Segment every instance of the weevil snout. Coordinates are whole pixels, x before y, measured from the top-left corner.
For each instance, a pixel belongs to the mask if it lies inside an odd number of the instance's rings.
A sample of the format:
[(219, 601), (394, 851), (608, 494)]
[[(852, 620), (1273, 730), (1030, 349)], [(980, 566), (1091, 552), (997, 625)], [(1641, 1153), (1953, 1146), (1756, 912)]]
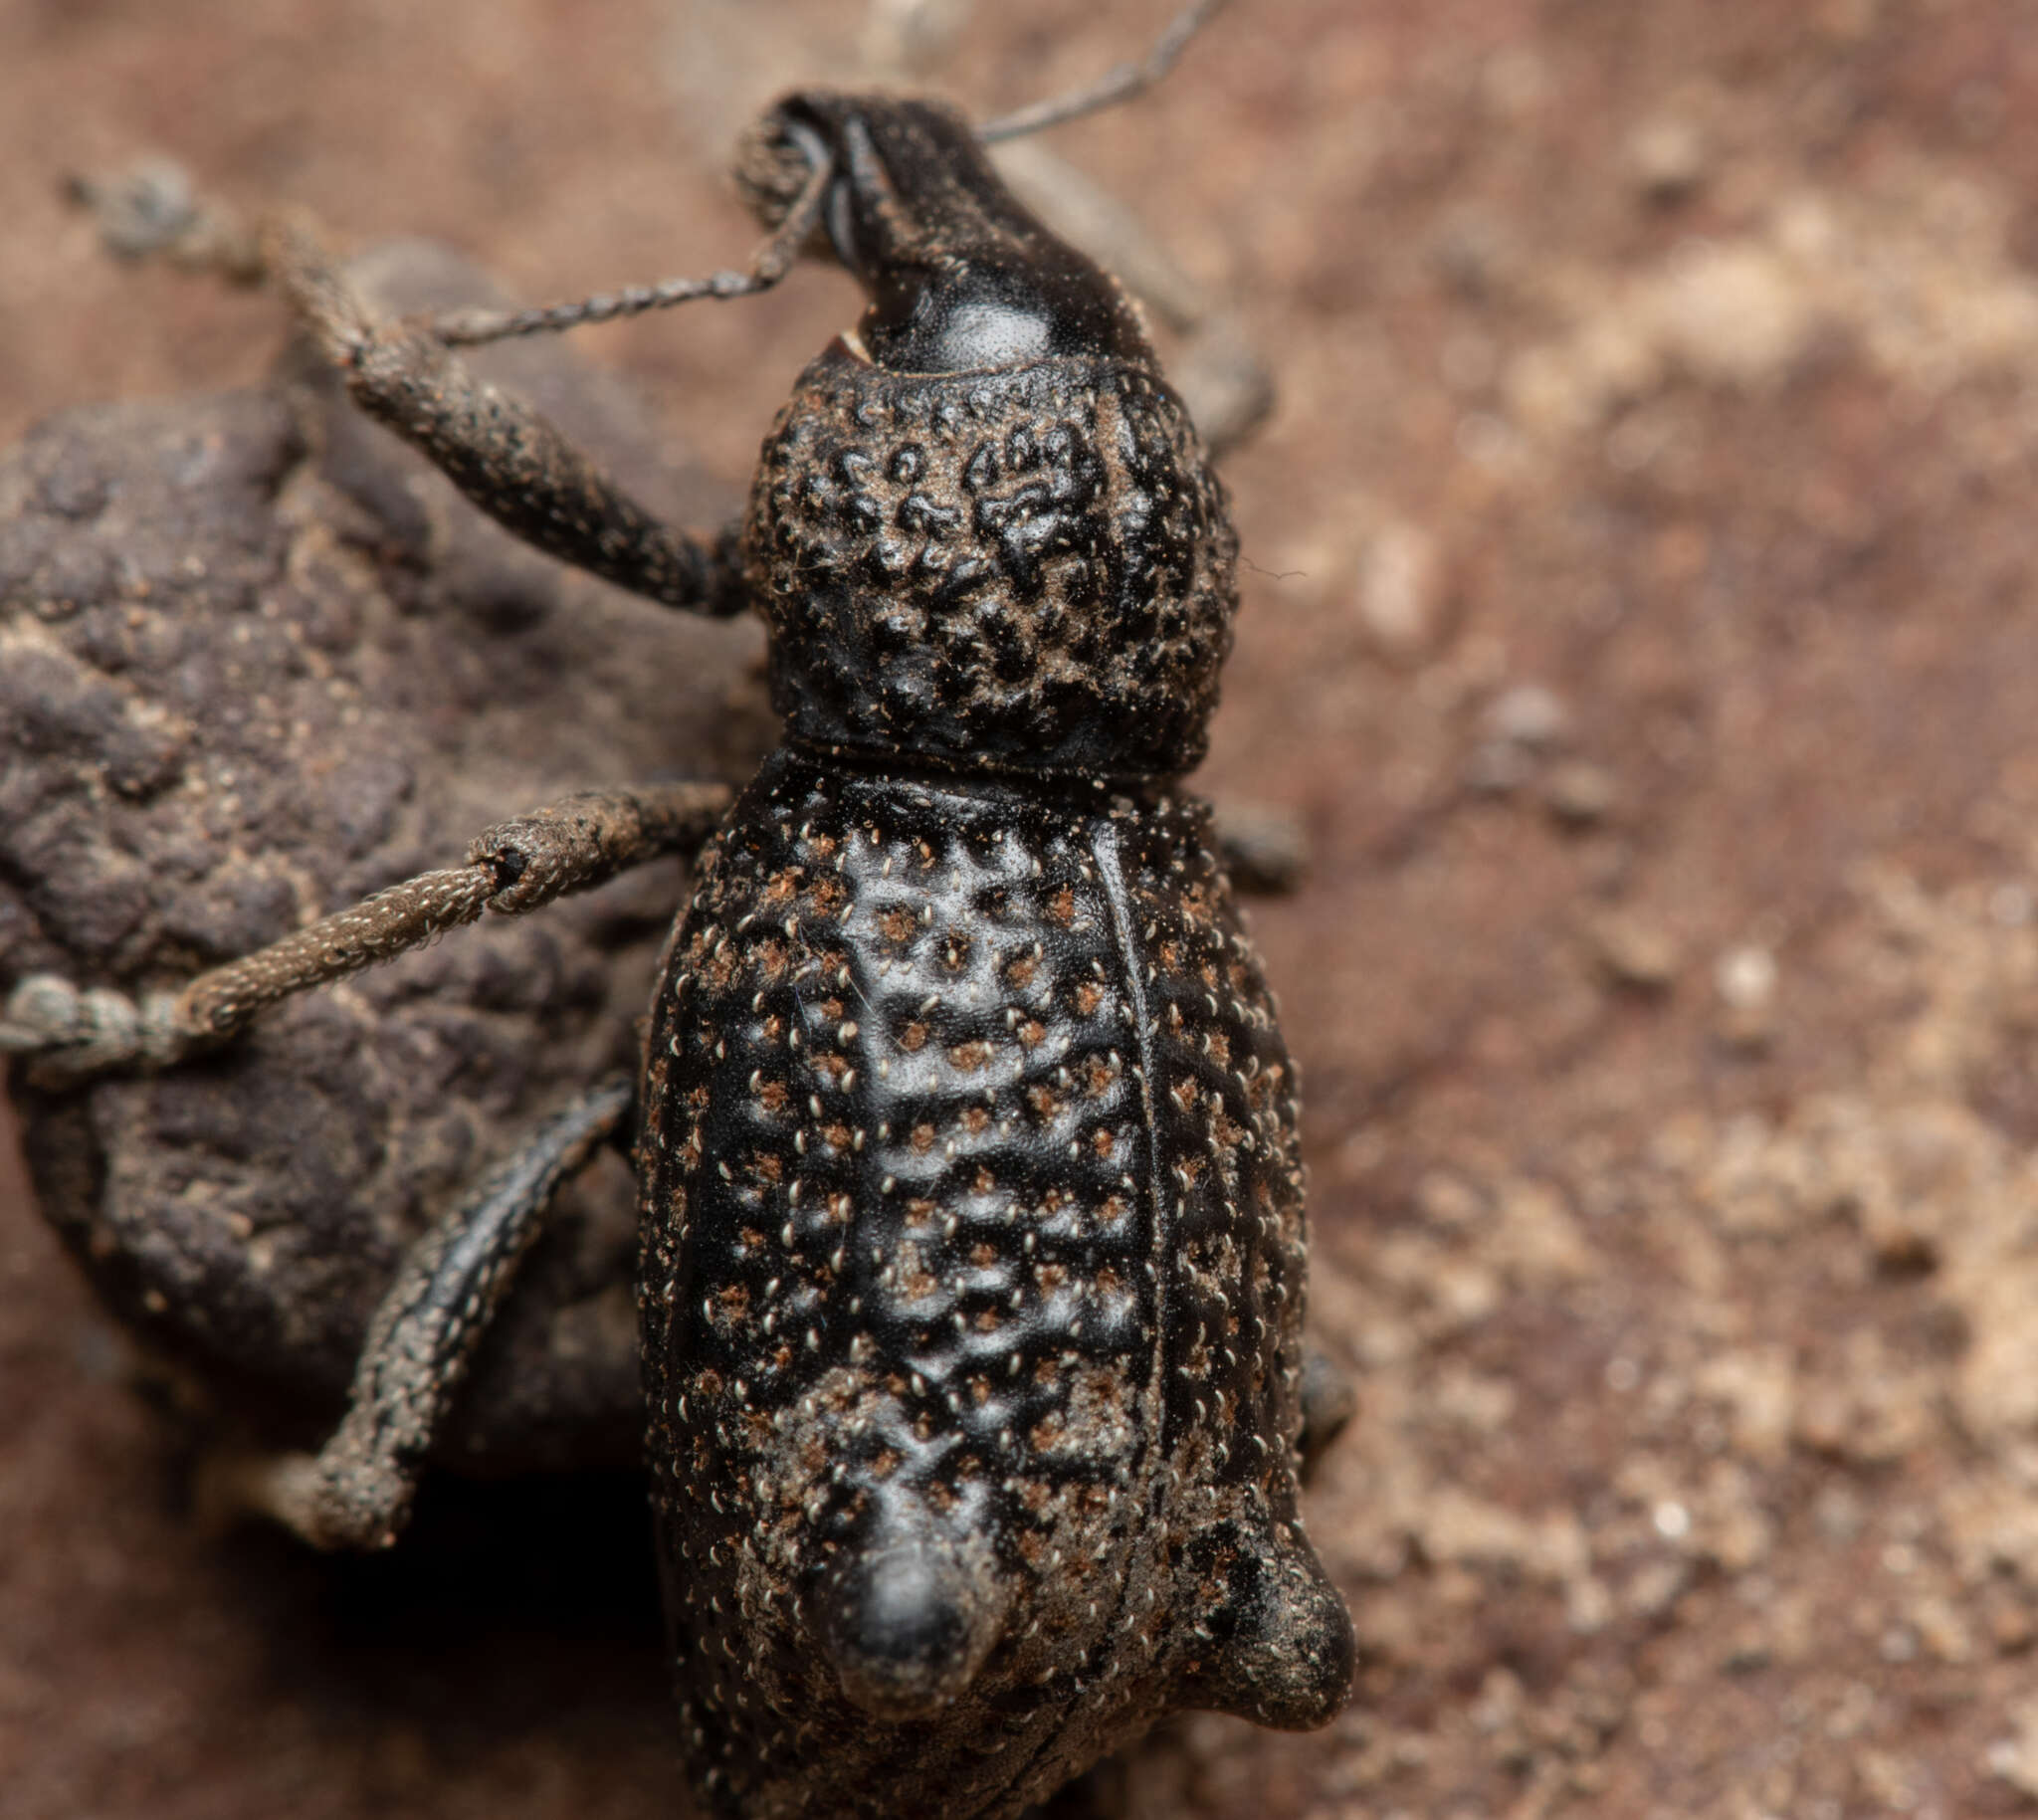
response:
[(1118, 283), (1049, 232), (1003, 185), (975, 131), (960, 114), (936, 101), (807, 91), (782, 99), (756, 123), (738, 160), (739, 182), (767, 225), (783, 220), (815, 172), (831, 173), (820, 219), (832, 254), (865, 286), (872, 302), (856, 332), (861, 351), (877, 364), (899, 372), (939, 373), (1000, 369), (1057, 356), (1103, 356), (1150, 367), (1155, 363), (1136, 310)]

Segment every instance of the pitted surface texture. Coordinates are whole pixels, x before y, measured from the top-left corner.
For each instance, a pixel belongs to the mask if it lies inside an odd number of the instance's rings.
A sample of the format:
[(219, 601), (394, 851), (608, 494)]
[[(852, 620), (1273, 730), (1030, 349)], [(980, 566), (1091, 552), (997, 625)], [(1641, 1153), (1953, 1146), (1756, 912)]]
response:
[(1235, 549), (1226, 497), (1172, 391), (1137, 364), (1063, 357), (981, 376), (893, 374), (863, 362), (840, 343), (811, 364), (764, 446), (747, 533), (750, 584), (773, 632), (774, 699), (797, 739), (1008, 768), (1085, 768), (1108, 773), (1174, 774), (1200, 759), (1236, 606)]
[[(760, 1812), (918, 1811), (940, 1787), (970, 1794), (944, 1813), (1005, 1813), (1196, 1690), (1199, 1648), (1265, 1621), (1238, 1601), (1246, 1580), (1287, 1571), (1304, 1263), (1292, 1073), (1260, 970), (1208, 848), (1208, 812), (1184, 799), (1042, 798), (1006, 787), (833, 775), (785, 754), (769, 762), (704, 864), (650, 1038), (645, 1306), (652, 1446), (690, 1751), (726, 1799), (755, 1798)], [(960, 1711), (928, 1725), (873, 1728), (806, 1638), (834, 1575), (893, 1536), (927, 1537), (961, 1559), (986, 1605), (988, 1661)]]

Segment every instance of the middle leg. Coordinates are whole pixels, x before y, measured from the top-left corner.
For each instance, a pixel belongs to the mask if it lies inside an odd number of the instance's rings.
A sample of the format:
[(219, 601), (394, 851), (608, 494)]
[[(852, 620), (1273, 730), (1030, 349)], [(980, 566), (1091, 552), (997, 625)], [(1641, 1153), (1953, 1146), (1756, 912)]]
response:
[(396, 956), (491, 910), (517, 915), (666, 854), (691, 856), (717, 826), (733, 795), (725, 784), (678, 783), (578, 795), (490, 828), (470, 846), (466, 865), (407, 880), (248, 955), (199, 975), (178, 992), (149, 994), (137, 1001), (111, 991), (84, 989), (56, 974), (37, 974), (20, 981), (0, 1015), (0, 1052), (25, 1055), (37, 1085), (62, 1086), (115, 1067), (163, 1068), (230, 1036), (267, 1005)]

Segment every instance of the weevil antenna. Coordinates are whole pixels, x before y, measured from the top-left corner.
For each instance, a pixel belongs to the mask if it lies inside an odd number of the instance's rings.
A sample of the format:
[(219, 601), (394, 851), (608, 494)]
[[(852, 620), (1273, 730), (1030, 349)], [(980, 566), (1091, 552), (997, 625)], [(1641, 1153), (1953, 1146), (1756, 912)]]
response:
[(803, 135), (798, 147), (809, 160), (809, 173), (786, 215), (754, 255), (746, 271), (722, 270), (704, 278), (668, 280), (652, 286), (627, 288), (572, 303), (514, 311), (476, 309), (447, 311), (433, 316), (423, 326), (445, 346), (472, 346), (529, 334), (560, 331), (585, 324), (610, 321), (706, 298), (722, 301), (761, 294), (781, 282), (816, 227), (828, 188), (835, 174), (833, 161), (816, 135)]
[[(813, 232), (836, 169), (818, 140), (802, 147), (810, 159), (809, 176), (785, 217), (756, 253), (746, 271), (723, 270), (703, 278), (674, 280), (597, 295), (575, 303), (514, 311), (475, 309), (444, 312), (424, 325), (445, 346), (470, 346), (618, 319), (707, 298), (722, 301), (761, 294), (781, 281)], [(1027, 135), (1129, 100), (1156, 85), (1172, 70), (1191, 41), (1230, 0), (1193, 0), (1173, 20), (1141, 61), (1118, 65), (1093, 85), (1001, 116), (977, 128), (978, 139), (988, 144)]]
[(976, 128), (978, 139), (987, 144), (1031, 134), (1129, 100), (1156, 85), (1170, 72), (1192, 39), (1228, 4), (1230, 0), (1192, 0), (1172, 21), (1142, 61), (1120, 64), (1090, 87), (1041, 101), (989, 121)]

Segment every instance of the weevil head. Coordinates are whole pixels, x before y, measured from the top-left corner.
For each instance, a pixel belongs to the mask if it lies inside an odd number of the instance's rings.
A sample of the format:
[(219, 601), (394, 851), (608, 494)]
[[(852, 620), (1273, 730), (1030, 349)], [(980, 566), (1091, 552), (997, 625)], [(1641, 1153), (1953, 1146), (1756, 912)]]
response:
[(772, 631), (774, 699), (799, 742), (929, 764), (1119, 776), (1174, 775), (1200, 760), (1236, 603), (1234, 538), (1226, 499), (1182, 406), (1162, 377), (1134, 306), (1116, 281), (1048, 231), (1010, 195), (965, 122), (936, 103), (805, 93), (768, 113), (744, 159), (753, 196), (781, 196), (824, 162), (831, 174), (821, 216), (831, 248), (870, 296), (863, 317), (806, 370), (765, 444), (745, 528), (749, 581)]

